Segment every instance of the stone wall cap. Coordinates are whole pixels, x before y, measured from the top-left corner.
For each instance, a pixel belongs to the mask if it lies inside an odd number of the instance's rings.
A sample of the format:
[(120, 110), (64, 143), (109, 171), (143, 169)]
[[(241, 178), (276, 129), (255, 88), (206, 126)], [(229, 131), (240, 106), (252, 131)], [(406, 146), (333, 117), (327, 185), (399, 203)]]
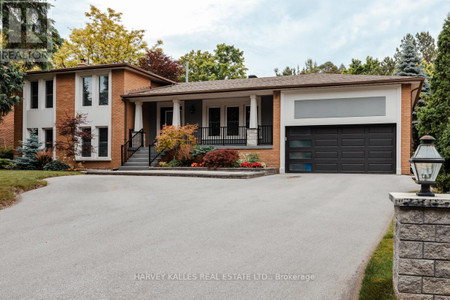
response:
[(412, 207), (419, 207), (442, 208), (450, 208), (450, 194), (435, 194), (435, 197), (428, 197), (418, 196), (413, 193), (390, 193), (390, 199), (394, 204), (395, 206)]

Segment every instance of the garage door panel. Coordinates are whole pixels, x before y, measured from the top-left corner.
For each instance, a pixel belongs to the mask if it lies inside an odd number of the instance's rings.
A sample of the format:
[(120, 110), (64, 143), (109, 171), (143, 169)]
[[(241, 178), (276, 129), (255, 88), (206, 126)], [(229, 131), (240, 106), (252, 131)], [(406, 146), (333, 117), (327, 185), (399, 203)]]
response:
[(365, 156), (365, 151), (363, 150), (361, 151), (342, 151), (341, 159), (350, 158), (364, 158)]
[(338, 146), (338, 140), (337, 138), (335, 139), (316, 139), (314, 145), (317, 146)]
[(319, 172), (323, 173), (328, 172), (332, 173), (336, 172), (353, 173), (395, 173), (396, 149), (395, 141), (396, 137), (395, 124), (381, 125), (354, 125), (330, 126), (287, 127), (286, 168), (288, 172)]
[(392, 146), (394, 142), (392, 139), (393, 138), (386, 138), (380, 139), (382, 138), (376, 139), (372, 139), (374, 138), (370, 139), (369, 140), (369, 146)]
[(360, 127), (340, 127), (341, 133), (345, 135), (346, 134), (363, 134), (365, 133), (365, 129)]
[(395, 155), (393, 151), (389, 150), (381, 151), (375, 150), (371, 150), (373, 151), (368, 151), (368, 158), (394, 158)]
[(384, 173), (388, 173), (391, 171), (392, 165), (390, 164), (383, 164), (379, 163), (381, 164), (370, 164), (368, 165), (370, 173), (371, 172)]
[(358, 163), (360, 164), (354, 163), (356, 164), (346, 163), (342, 163), (342, 172), (353, 173), (364, 173), (365, 171), (365, 164), (363, 163)]
[(330, 151), (326, 152), (322, 151), (317, 151), (316, 150), (315, 155), (316, 160), (320, 159), (325, 158), (337, 159), (338, 157), (338, 152), (336, 151)]
[(336, 163), (327, 163), (323, 162), (325, 163), (315, 163), (314, 166), (314, 170), (317, 172), (338, 173), (338, 164)]
[(363, 138), (352, 138), (354, 139), (348, 138), (342, 138), (341, 143), (342, 146), (364, 146), (365, 144), (365, 139)]

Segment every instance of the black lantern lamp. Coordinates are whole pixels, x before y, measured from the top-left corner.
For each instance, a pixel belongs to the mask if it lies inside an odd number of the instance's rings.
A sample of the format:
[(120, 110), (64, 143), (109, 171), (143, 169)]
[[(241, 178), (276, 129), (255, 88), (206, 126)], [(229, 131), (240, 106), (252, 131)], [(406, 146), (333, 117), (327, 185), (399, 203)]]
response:
[(436, 179), (444, 160), (438, 152), (435, 147), (433, 143), (435, 140), (435, 138), (429, 135), (427, 135), (420, 138), (421, 143), (414, 154), (410, 159), (411, 167), (415, 176), (417, 184), (421, 184), (421, 190), (416, 194), (419, 196), (428, 196), (433, 197), (434, 195), (430, 189), (430, 185), (436, 184)]

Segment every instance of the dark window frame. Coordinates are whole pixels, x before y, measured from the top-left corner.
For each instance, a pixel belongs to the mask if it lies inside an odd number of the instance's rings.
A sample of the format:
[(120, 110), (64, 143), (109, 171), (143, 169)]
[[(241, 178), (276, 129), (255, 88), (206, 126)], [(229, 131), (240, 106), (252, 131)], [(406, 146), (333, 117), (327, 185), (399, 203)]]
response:
[[(86, 150), (88, 149), (84, 149), (88, 146), (92, 146), (92, 138), (91, 140), (87, 140), (83, 138), (82, 141), (82, 147), (81, 156), (84, 157), (91, 157), (92, 155), (92, 149)], [(85, 127), (81, 129), (84, 131), (89, 131), (92, 135), (92, 131), (91, 127)]]
[[(98, 130), (98, 157), (108, 157), (108, 154), (109, 150), (108, 148), (109, 144), (109, 140), (108, 133), (109, 135), (108, 127), (99, 127)], [(106, 130), (106, 135), (103, 131)]]
[[(82, 77), (82, 106), (92, 106), (93, 98), (92, 88), (93, 86), (93, 77), (91, 76), (84, 76), (86, 77)], [(86, 80), (89, 79), (90, 81), (90, 90), (85, 88), (85, 80)]]
[[(220, 136), (221, 120), (221, 107), (208, 107), (208, 120), (209, 136)], [(212, 110), (218, 110), (219, 114), (218, 115), (218, 121), (216, 120), (212, 121), (211, 118), (211, 114)]]
[[(46, 151), (53, 149), (54, 140), (53, 135), (53, 129), (44, 129), (45, 137), (44, 135), (45, 141), (45, 142), (44, 146)], [(49, 140), (49, 131), (51, 133), (51, 137)]]
[[(98, 92), (99, 100), (99, 105), (101, 106), (105, 106), (109, 105), (109, 84), (110, 84), (108, 75), (100, 75), (99, 77), (98, 75), (99, 88)], [(103, 90), (102, 92), (102, 78), (105, 78), (107, 83), (106, 90)]]
[[(45, 95), (46, 103), (45, 107), (48, 108), (53, 108), (54, 96), (53, 91), (54, 87), (54, 83), (53, 80), (47, 80), (45, 83)], [(49, 83), (51, 87), (50, 90), (50, 94), (49, 91)]]
[(30, 108), (33, 109), (38, 109), (39, 107), (39, 83), (38, 81), (34, 81), (30, 83)]
[[(227, 106), (226, 109), (226, 117), (227, 135), (230, 136), (235, 136), (239, 135), (239, 131), (240, 111), (240, 107), (238, 106)], [(237, 108), (237, 120), (230, 120), (229, 117), (233, 115), (229, 110), (232, 110), (230, 109), (236, 110)]]

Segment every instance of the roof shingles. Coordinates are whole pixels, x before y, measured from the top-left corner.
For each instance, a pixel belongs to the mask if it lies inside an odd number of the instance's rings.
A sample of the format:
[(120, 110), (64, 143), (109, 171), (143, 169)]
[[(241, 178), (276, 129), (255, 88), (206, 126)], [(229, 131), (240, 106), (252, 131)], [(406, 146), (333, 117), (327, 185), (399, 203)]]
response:
[(146, 97), (206, 93), (211, 93), (229, 91), (237, 91), (265, 89), (277, 89), (301, 87), (330, 86), (365, 84), (412, 82), (414, 81), (419, 82), (423, 81), (422, 77), (389, 76), (367, 75), (326, 74), (310, 74), (306, 75), (302, 75), (271, 77), (208, 81), (180, 83), (165, 86), (126, 93), (125, 96), (130, 98), (137, 97)]

